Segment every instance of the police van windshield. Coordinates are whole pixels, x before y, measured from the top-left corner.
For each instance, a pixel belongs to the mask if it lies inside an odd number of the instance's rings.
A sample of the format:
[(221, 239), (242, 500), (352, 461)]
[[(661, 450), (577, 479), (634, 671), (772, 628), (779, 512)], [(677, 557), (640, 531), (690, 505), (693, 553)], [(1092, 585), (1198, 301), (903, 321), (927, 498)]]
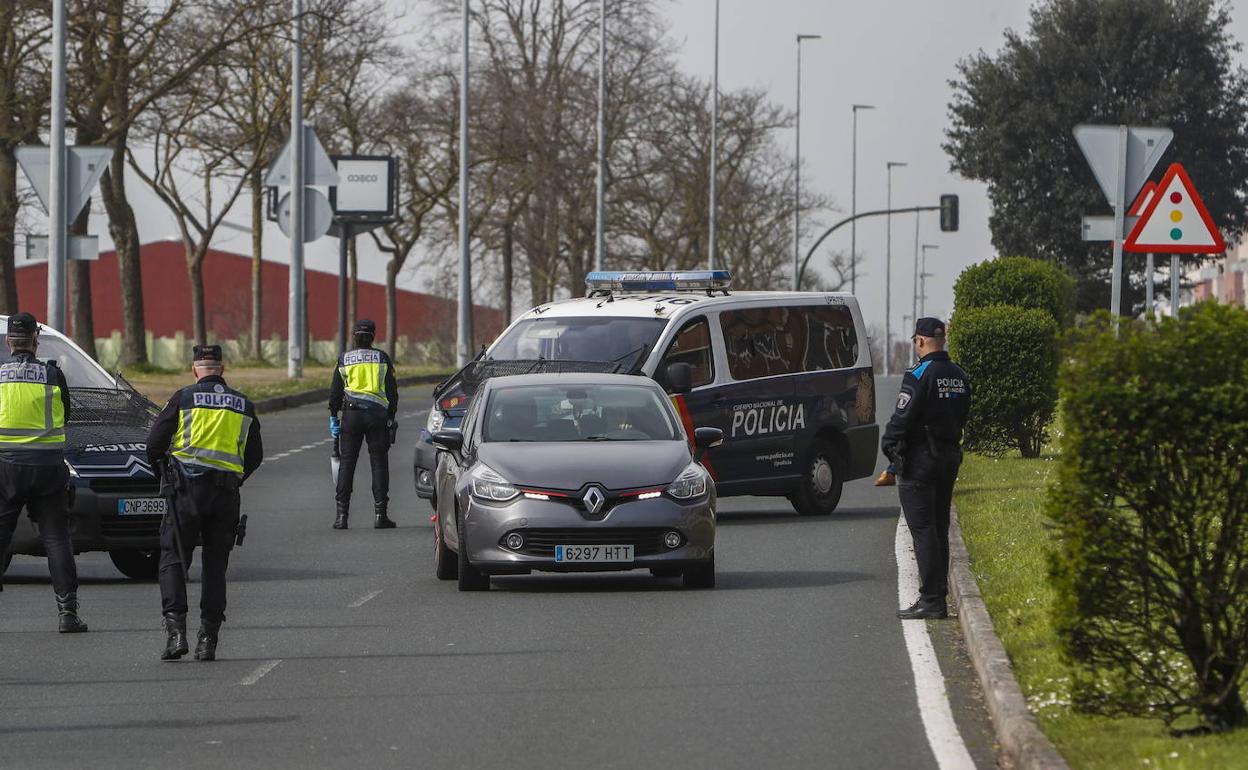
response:
[[(42, 361), (55, 360), (65, 375), (67, 383), (72, 388), (96, 388), (117, 389), (117, 384), (92, 361), (82, 353), (72, 347), (63, 340), (48, 336), (40, 335), (36, 357)], [(9, 352), (6, 342), (7, 335), (0, 334), (0, 363), (10, 361), (12, 356)]]
[(631, 441), (676, 440), (680, 438), (670, 407), (655, 388), (629, 385), (579, 385), (573, 386), (535, 385), (499, 389), (491, 397), (484, 422), (483, 441), (491, 442)]
[(490, 350), (490, 357), (498, 360), (547, 359), (577, 361), (616, 361), (631, 366), (638, 364), (645, 351), (650, 350), (667, 324), (665, 319), (619, 317), (565, 317), (561, 318), (536, 318), (522, 320), (501, 337)]

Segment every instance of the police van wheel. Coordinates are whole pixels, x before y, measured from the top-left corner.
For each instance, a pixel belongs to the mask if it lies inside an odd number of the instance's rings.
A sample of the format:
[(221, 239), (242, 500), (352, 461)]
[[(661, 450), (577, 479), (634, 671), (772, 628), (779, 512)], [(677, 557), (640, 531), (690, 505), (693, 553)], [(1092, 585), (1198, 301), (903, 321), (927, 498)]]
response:
[(449, 549), (443, 538), (441, 520), (435, 523), (435, 572), (438, 580), (451, 580), (458, 578), (458, 559), (457, 554)]
[(834, 446), (826, 439), (815, 439), (809, 448), (800, 486), (788, 496), (796, 511), (801, 515), (829, 515), (838, 507), (844, 485), (837, 471)]
[(119, 550), (109, 552), (109, 556), (116, 568), (127, 577), (138, 580), (155, 580), (158, 575), (160, 556), (159, 550)]
[(472, 566), (467, 557), (467, 545), (462, 526), (457, 523), (459, 536), (459, 550), (457, 560), (458, 591), (487, 591), (490, 587), (490, 580), (488, 575), (484, 574)]

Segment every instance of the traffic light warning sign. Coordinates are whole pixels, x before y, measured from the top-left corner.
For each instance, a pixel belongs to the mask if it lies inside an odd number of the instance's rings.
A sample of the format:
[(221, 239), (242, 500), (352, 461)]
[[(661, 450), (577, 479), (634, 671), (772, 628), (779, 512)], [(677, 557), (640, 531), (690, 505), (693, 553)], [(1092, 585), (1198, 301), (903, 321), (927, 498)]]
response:
[(1169, 167), (1127, 238), (1123, 247), (1127, 252), (1142, 252), (1213, 254), (1225, 251), (1227, 245), (1181, 164), (1175, 163)]
[(1151, 180), (1146, 182), (1136, 199), (1127, 213), (1127, 216), (1134, 217), (1139, 217), (1147, 207), (1156, 193), (1157, 188), (1157, 184)]

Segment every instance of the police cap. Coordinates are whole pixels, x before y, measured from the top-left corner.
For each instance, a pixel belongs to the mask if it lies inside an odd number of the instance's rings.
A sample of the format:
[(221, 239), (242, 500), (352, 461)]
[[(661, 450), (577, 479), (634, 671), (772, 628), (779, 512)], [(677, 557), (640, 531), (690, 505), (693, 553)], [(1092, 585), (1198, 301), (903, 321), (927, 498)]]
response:
[(20, 312), (12, 315), (8, 319), (8, 328), (7, 333), (10, 338), (17, 339), (32, 339), (39, 333), (39, 325), (34, 315), (28, 312)]
[(222, 349), (220, 345), (195, 345), (193, 351), (193, 360), (197, 362), (204, 361), (221, 362), (223, 359)]
[(375, 336), (376, 332), (376, 326), (375, 322), (369, 319), (360, 319), (354, 324), (352, 332), (354, 334), (365, 334), (371, 336)]
[(944, 322), (937, 318), (929, 317), (924, 317), (917, 320), (914, 332), (916, 336), (922, 336), (930, 338), (944, 338), (946, 335), (946, 327)]

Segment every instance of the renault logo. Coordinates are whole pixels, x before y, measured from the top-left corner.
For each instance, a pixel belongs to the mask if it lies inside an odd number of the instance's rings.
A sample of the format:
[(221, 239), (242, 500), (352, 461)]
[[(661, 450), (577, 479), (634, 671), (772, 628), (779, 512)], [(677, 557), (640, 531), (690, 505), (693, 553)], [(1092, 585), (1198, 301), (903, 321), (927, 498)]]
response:
[(605, 494), (596, 486), (591, 486), (582, 498), (587, 510), (591, 514), (598, 514), (606, 500)]

